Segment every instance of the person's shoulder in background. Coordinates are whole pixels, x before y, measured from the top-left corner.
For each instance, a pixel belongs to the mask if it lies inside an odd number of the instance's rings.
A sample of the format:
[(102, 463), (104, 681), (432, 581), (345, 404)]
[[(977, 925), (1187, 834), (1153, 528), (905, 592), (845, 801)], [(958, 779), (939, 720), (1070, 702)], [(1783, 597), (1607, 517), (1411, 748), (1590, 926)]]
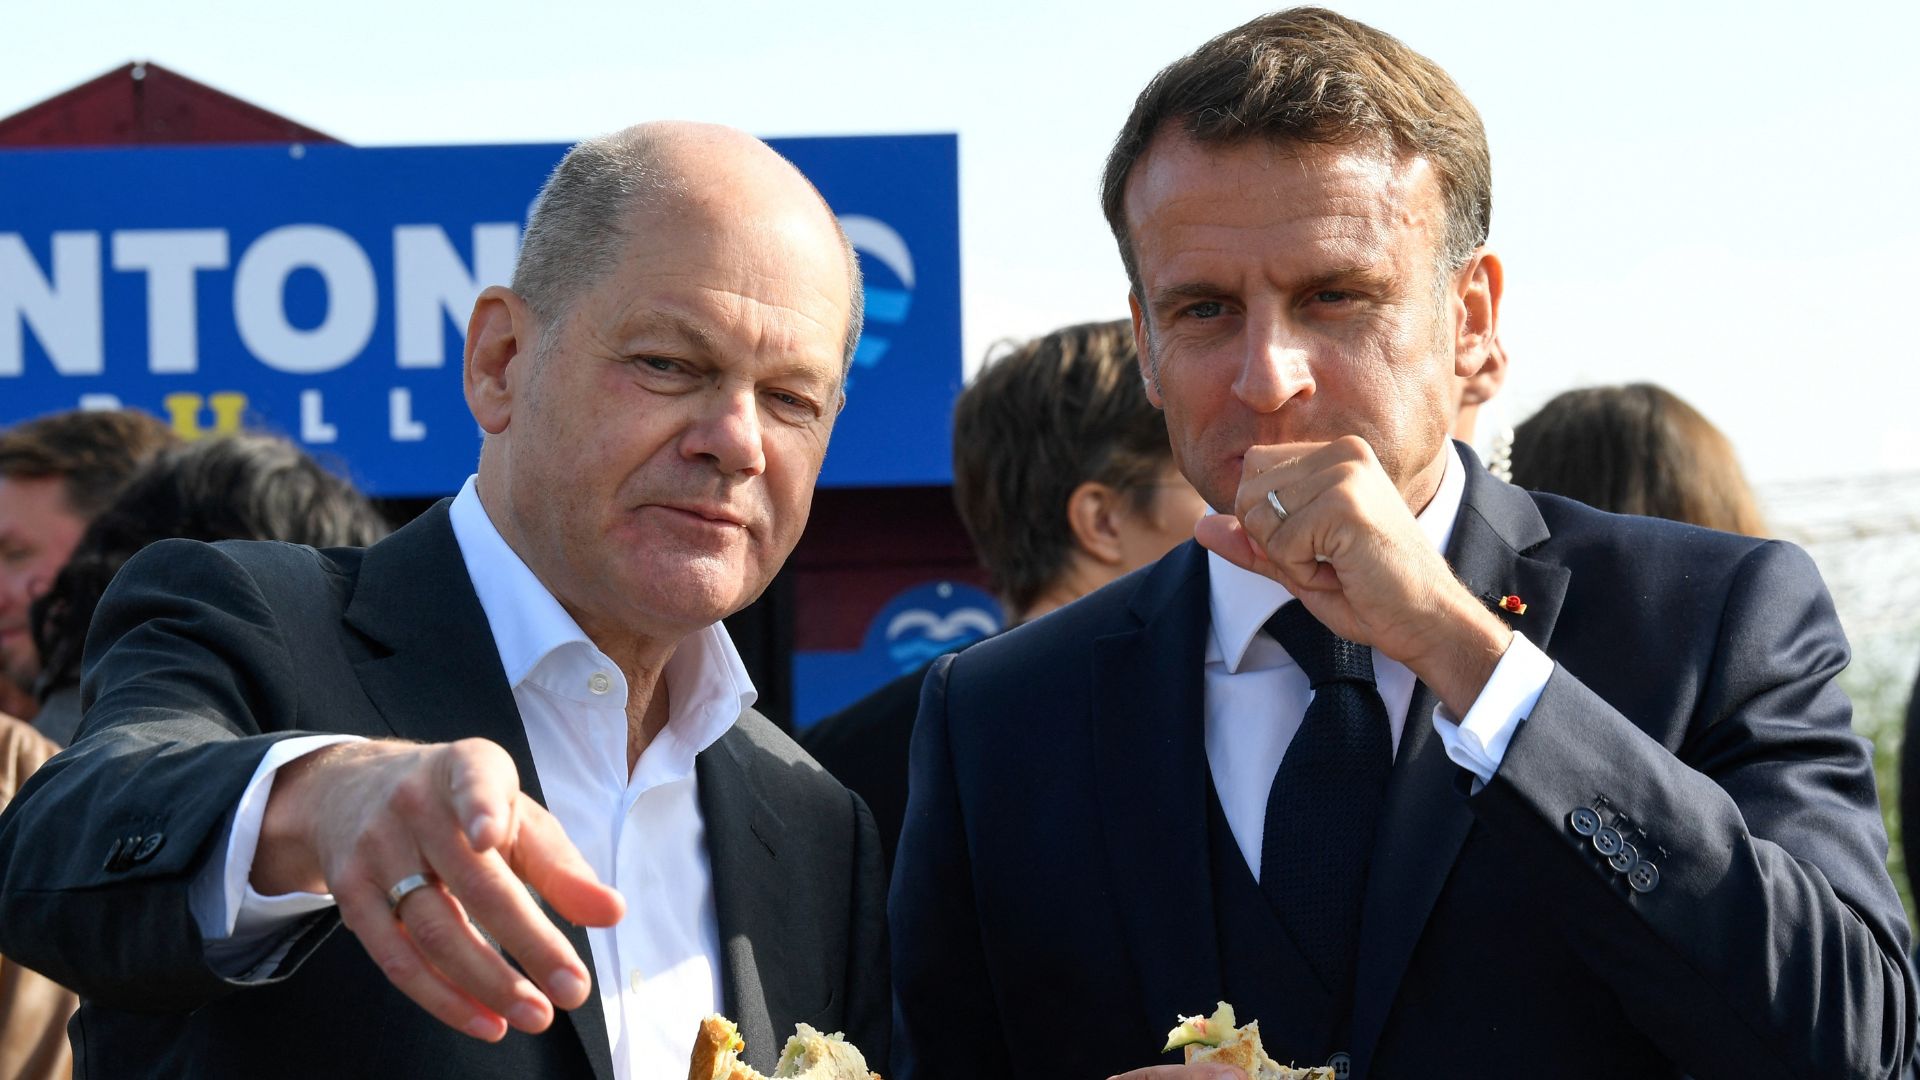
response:
[(909, 749), (922, 687), (931, 662), (892, 680), (838, 712), (825, 717), (799, 734), (800, 745), (839, 781), (862, 798), (876, 817), (887, 867), (890, 873), (906, 810)]
[(0, 806), (4, 806), (38, 767), (60, 750), (60, 746), (43, 735), (31, 725), (4, 713), (0, 713)]

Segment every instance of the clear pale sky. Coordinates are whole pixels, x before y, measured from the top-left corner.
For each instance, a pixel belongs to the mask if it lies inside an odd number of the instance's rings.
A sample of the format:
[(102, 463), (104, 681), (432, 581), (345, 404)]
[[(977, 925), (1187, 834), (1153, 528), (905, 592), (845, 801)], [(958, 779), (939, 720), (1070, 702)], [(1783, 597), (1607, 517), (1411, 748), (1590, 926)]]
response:
[[(1510, 421), (1570, 385), (1650, 379), (1674, 388), (1729, 433), (1757, 481), (1920, 470), (1920, 356), (1911, 327), (1920, 310), (1920, 70), (1910, 52), (1920, 33), (1920, 4), (1450, 3), (1371, 0), (1335, 6), (1396, 35), (1448, 67), (1483, 113), (1492, 141), (1496, 191), (1492, 242), (1509, 268), (1502, 331), (1516, 365), (1503, 402)], [(1124, 315), (1125, 281), (1097, 206), (1096, 181), (1107, 145), (1142, 84), (1166, 62), (1266, 6), (1196, 0), (1180, 2), (724, 3), (427, 4), (350, 0), (303, 6), (187, 0), (161, 4), (0, 0), (0, 116), (133, 59), (150, 59), (358, 145), (567, 141), (652, 117), (724, 121), (766, 136), (956, 131), (960, 134), (965, 352), (971, 367), (998, 338), (1029, 336), (1068, 322)]]

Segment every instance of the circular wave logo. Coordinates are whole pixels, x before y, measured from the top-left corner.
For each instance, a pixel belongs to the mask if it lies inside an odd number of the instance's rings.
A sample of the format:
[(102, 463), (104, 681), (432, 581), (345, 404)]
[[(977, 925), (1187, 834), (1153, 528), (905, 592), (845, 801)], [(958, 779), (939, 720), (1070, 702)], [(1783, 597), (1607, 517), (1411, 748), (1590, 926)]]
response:
[(874, 369), (891, 346), (890, 330), (906, 322), (910, 308), (915, 281), (915, 269), (910, 249), (898, 231), (879, 219), (863, 215), (845, 215), (839, 220), (851, 244), (862, 258), (865, 298), (865, 325), (853, 359), (854, 372)]

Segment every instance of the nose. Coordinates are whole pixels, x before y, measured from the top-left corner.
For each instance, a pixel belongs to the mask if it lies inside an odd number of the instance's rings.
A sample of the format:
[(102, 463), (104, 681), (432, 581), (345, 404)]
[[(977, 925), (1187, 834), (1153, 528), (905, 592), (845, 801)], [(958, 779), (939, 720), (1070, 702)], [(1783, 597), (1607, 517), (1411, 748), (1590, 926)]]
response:
[(751, 386), (738, 388), (722, 385), (710, 392), (705, 407), (689, 428), (682, 442), (683, 451), (688, 457), (708, 462), (721, 472), (731, 474), (757, 475), (765, 470), (764, 446), (756, 391)]
[(0, 569), (0, 613), (7, 613), (17, 611), (24, 612), (37, 594), (30, 576), (25, 570)]
[(1245, 341), (1245, 353), (1233, 389), (1235, 396), (1256, 413), (1271, 413), (1292, 399), (1310, 397), (1315, 389), (1308, 344), (1280, 311), (1249, 311)]

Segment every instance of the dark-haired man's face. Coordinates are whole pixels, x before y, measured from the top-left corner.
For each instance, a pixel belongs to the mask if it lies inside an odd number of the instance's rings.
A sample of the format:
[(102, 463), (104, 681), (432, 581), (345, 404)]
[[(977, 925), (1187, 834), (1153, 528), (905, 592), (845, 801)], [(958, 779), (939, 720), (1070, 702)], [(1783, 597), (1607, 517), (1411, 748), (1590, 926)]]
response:
[(1165, 411), (1177, 462), (1205, 499), (1222, 513), (1231, 511), (1245, 455), (1250, 446), (1327, 441), (1352, 433), (1364, 437), (1415, 510), (1421, 509), (1437, 482), (1455, 382), (1458, 304), (1436, 299), (1436, 253), (1445, 220), (1436, 175), (1424, 161), (1393, 158), (1376, 150), (1323, 146), (1281, 146), (1259, 140), (1229, 145), (1199, 145), (1175, 133), (1158, 138), (1129, 180), (1126, 206), (1142, 289), (1133, 309), (1150, 396)]
[(29, 615), (31, 602), (46, 592), (71, 555), (88, 522), (69, 507), (63, 478), (0, 477), (0, 673), (23, 689), (30, 687), (40, 670), (40, 659), (31, 637)]

